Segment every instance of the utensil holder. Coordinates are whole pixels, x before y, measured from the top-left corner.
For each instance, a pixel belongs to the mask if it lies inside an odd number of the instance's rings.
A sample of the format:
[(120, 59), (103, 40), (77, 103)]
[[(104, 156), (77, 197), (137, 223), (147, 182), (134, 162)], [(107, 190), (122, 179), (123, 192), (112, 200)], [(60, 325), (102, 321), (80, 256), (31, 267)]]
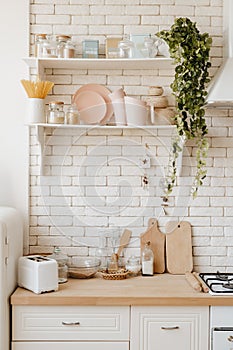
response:
[(45, 123), (46, 121), (45, 110), (45, 106), (44, 99), (38, 98), (29, 98), (28, 100), (27, 119), (27, 123), (31, 124), (38, 123)]

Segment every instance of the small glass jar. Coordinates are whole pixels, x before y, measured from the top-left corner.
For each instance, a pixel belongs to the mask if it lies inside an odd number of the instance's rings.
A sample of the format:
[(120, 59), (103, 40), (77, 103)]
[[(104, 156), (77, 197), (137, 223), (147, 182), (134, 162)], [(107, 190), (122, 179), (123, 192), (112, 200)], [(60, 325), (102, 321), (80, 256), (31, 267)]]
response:
[(65, 45), (69, 40), (70, 42), (71, 37), (67, 35), (57, 35), (56, 38), (57, 46), (56, 51), (57, 49), (57, 57), (60, 58), (64, 58), (64, 51)]
[(63, 110), (64, 104), (64, 102), (60, 101), (53, 101), (49, 103), (49, 107), (47, 115), (47, 123), (52, 124), (64, 124), (65, 116), (65, 114)]
[(75, 104), (73, 104), (69, 107), (68, 108), (66, 112), (66, 121), (65, 119), (66, 124), (71, 124), (75, 125), (80, 123), (80, 114)]
[(133, 56), (133, 51), (135, 46), (133, 42), (129, 40), (127, 36), (125, 36), (122, 41), (119, 42), (118, 47), (120, 51), (119, 55), (120, 55), (121, 58), (132, 58)]
[(132, 276), (137, 276), (141, 270), (140, 258), (134, 256), (130, 256), (128, 260), (125, 267), (129, 271)]
[(36, 34), (35, 37), (34, 55), (36, 57), (43, 57), (43, 51), (44, 43), (48, 42), (47, 41), (47, 35), (45, 34)]
[(42, 47), (42, 57), (51, 58), (56, 58), (57, 56), (57, 45), (55, 41), (53, 40), (52, 36), (46, 35), (47, 39), (43, 42)]
[(66, 58), (74, 58), (75, 56), (75, 44), (71, 41), (70, 40), (66, 42), (63, 49), (63, 57)]
[(67, 263), (68, 259), (67, 255), (62, 253), (60, 248), (59, 247), (55, 247), (52, 255), (50, 255), (50, 258), (56, 260), (58, 265), (58, 283), (63, 283), (67, 282), (68, 276), (68, 268)]

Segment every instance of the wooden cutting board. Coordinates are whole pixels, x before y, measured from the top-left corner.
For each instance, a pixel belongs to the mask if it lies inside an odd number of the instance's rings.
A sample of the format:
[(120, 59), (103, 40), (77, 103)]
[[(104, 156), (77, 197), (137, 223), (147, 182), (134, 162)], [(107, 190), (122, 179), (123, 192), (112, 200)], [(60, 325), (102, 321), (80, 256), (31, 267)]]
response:
[(150, 241), (151, 243), (151, 247), (153, 251), (155, 259), (154, 260), (154, 273), (161, 273), (165, 272), (165, 234), (164, 234), (160, 231), (158, 227), (158, 223), (156, 219), (150, 219), (148, 224), (148, 228), (145, 233), (141, 234), (141, 252), (144, 247), (146, 243), (146, 242)]
[(179, 223), (171, 221), (166, 224), (166, 261), (167, 271), (172, 274), (184, 274), (193, 270), (192, 242), (192, 231), (190, 223), (184, 221)]

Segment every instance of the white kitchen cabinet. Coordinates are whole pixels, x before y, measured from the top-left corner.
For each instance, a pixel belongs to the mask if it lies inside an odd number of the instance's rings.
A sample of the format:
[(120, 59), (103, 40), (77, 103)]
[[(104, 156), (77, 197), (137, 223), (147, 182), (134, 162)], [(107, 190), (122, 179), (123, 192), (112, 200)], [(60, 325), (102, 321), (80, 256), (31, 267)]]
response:
[(13, 313), (12, 336), (12, 350), (45, 350), (49, 349), (64, 350), (73, 350), (78, 348), (82, 350), (103, 350), (107, 349), (116, 350), (129, 350), (129, 322), (130, 308), (126, 306), (123, 307), (85, 306), (13, 306)]
[(182, 307), (178, 306), (172, 307), (158, 307), (160, 306), (150, 307), (132, 307), (131, 312), (131, 331), (130, 342), (132, 350), (208, 350), (209, 307)]

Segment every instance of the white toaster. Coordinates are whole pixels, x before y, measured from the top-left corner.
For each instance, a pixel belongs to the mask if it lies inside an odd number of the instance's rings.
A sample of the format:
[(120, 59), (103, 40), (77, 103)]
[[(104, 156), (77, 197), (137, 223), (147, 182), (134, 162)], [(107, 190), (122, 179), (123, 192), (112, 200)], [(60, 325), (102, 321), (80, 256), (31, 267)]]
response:
[(38, 255), (33, 255), (29, 256), (24, 256), (19, 258), (18, 265), (18, 285), (31, 291), (38, 294), (45, 292), (55, 291), (58, 290), (58, 266), (56, 260), (46, 257)]

